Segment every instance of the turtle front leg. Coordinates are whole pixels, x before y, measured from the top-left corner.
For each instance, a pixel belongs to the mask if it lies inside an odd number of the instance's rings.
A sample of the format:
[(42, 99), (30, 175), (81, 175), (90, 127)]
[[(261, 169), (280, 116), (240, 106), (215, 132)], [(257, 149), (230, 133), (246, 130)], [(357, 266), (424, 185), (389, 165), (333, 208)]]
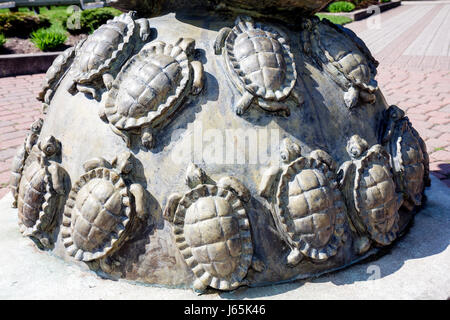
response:
[(114, 125), (110, 124), (110, 127), (113, 132), (122, 138), (125, 142), (128, 148), (130, 148), (131, 144), (131, 140), (128, 132), (125, 132), (115, 127)]
[(358, 102), (359, 94), (359, 89), (358, 89), (352, 85), (344, 95), (344, 100), (346, 104), (346, 106), (350, 109), (356, 106)]
[(376, 102), (376, 98), (375, 94), (362, 90), (359, 94), (359, 97), (365, 102), (372, 104)]
[(132, 184), (130, 187), (130, 192), (133, 196), (134, 197), (135, 209), (137, 216), (140, 220), (144, 221), (148, 218), (149, 214), (147, 208), (144, 188), (139, 184)]
[(152, 149), (154, 147), (155, 143), (155, 141), (153, 133), (151, 128), (149, 127), (147, 127), (142, 129), (142, 133), (141, 142), (144, 147), (148, 149)]
[(228, 36), (232, 30), (231, 28), (227, 27), (223, 28), (219, 31), (219, 32), (214, 43), (214, 51), (216, 55), (220, 55), (222, 53), (222, 49), (224, 46), (225, 41)]
[(191, 64), (193, 71), (193, 82), (191, 92), (191, 94), (196, 95), (197, 95), (203, 90), (204, 82), (204, 72), (203, 65), (201, 62), (197, 61), (193, 61)]
[(303, 257), (302, 253), (297, 249), (299, 248), (293, 248), (295, 249), (291, 249), (291, 251), (289, 255), (287, 257), (287, 265), (290, 267), (294, 267), (300, 263), (303, 258)]
[(82, 92), (86, 94), (91, 95), (94, 99), (98, 100), (99, 97), (98, 96), (96, 89), (92, 87), (87, 85), (77, 84), (76, 83), (76, 87), (79, 92)]
[(254, 97), (252, 94), (247, 91), (246, 91), (242, 97), (240, 98), (235, 106), (235, 111), (237, 115), (243, 115), (247, 110), (250, 106), (253, 101)]
[(202, 294), (206, 291), (207, 287), (201, 280), (197, 278), (194, 282), (193, 285), (193, 289), (198, 295)]

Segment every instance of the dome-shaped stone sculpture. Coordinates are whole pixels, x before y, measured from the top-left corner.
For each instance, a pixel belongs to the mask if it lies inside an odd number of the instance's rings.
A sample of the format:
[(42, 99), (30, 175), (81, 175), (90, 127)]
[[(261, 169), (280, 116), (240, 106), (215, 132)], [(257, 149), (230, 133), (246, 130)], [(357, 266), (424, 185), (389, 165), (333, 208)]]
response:
[(45, 104), (45, 118), (33, 126), (13, 165), (11, 184), (18, 210), (20, 229), (41, 247), (73, 264), (86, 264), (93, 270), (118, 278), (171, 287), (193, 288), (197, 291), (235, 289), (241, 286), (259, 286), (306, 278), (348, 266), (397, 241), (423, 203), (423, 193), (429, 182), (428, 156), (423, 141), (399, 108), (387, 105), (375, 78), (378, 64), (362, 41), (352, 31), (316, 19), (311, 15), (330, 1), (227, 1), (192, 0), (184, 1), (112, 0), (115, 6), (139, 11), (125, 13), (108, 22), (82, 42), (62, 54), (49, 70), (39, 99)]

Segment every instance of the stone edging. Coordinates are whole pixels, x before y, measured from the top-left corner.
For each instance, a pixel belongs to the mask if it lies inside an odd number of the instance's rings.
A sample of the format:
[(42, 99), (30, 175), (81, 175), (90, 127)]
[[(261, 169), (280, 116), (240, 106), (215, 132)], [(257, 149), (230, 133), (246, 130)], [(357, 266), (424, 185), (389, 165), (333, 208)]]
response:
[(12, 54), (0, 55), (0, 77), (4, 77), (29, 74), (42, 73), (46, 72), (51, 65), (53, 61), (61, 52), (52, 52), (48, 53), (26, 54)]
[[(322, 14), (337, 16), (344, 16), (350, 18), (354, 21), (356, 21), (364, 19), (372, 15), (375, 12), (368, 11), (368, 8), (364, 8), (366, 9), (362, 9), (351, 12), (332, 13), (328, 12), (319, 12)], [(378, 5), (375, 6), (379, 6), (380, 12), (383, 12), (396, 7), (400, 6), (402, 3), (402, 1), (390, 1), (392, 2), (378, 4)]]

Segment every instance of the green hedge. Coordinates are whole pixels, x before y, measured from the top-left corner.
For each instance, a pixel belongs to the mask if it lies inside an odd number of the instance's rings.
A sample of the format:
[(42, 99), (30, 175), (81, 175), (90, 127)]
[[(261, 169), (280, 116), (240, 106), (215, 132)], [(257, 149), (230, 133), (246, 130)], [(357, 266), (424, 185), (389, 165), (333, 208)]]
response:
[(333, 13), (342, 12), (349, 12), (354, 10), (356, 6), (353, 3), (345, 1), (337, 1), (339, 2), (334, 2), (329, 5), (328, 7), (328, 11)]
[(1, 34), (0, 35), (0, 48), (6, 43), (6, 39), (5, 35)]
[(40, 15), (30, 13), (22, 12), (9, 12), (5, 13), (0, 13), (0, 32), (6, 36), (20, 36), (27, 37), (32, 32), (41, 28), (49, 27), (50, 23), (49, 19)]
[(89, 9), (81, 11), (80, 22), (80, 28), (78, 29), (69, 27), (71, 26), (67, 24), (68, 20), (69, 19), (65, 19), (64, 23), (64, 27), (71, 33), (75, 34), (82, 33), (92, 33), (96, 29), (107, 22), (108, 20), (112, 19), (116, 16), (121, 14), (121, 11), (111, 8), (99, 8), (95, 9)]

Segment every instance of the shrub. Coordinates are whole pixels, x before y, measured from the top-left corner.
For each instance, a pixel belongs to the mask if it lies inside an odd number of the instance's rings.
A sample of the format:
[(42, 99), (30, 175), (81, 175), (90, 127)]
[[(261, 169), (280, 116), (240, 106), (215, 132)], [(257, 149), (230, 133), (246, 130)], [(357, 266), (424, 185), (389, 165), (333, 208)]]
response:
[(0, 34), (0, 49), (6, 42), (6, 37), (2, 34)]
[(121, 13), (120, 11), (112, 8), (99, 8), (95, 9), (88, 9), (81, 12), (79, 29), (76, 29), (77, 25), (72, 27), (67, 23), (69, 18), (65, 19), (64, 24), (65, 28), (72, 33), (90, 33), (108, 21)]
[(331, 12), (335, 13), (338, 12), (349, 12), (355, 9), (355, 5), (353, 3), (345, 1), (336, 1), (338, 2), (331, 3), (328, 7), (328, 11)]
[(41, 28), (45, 28), (50, 26), (49, 20), (45, 17), (31, 13), (21, 12), (8, 12), (6, 13), (0, 13), (0, 33), (2, 33), (6, 36), (10, 36), (27, 37), (32, 32)]
[(40, 50), (44, 51), (48, 51), (56, 48), (61, 45), (66, 41), (67, 37), (64, 33), (49, 29), (39, 29), (31, 34), (31, 40)]

